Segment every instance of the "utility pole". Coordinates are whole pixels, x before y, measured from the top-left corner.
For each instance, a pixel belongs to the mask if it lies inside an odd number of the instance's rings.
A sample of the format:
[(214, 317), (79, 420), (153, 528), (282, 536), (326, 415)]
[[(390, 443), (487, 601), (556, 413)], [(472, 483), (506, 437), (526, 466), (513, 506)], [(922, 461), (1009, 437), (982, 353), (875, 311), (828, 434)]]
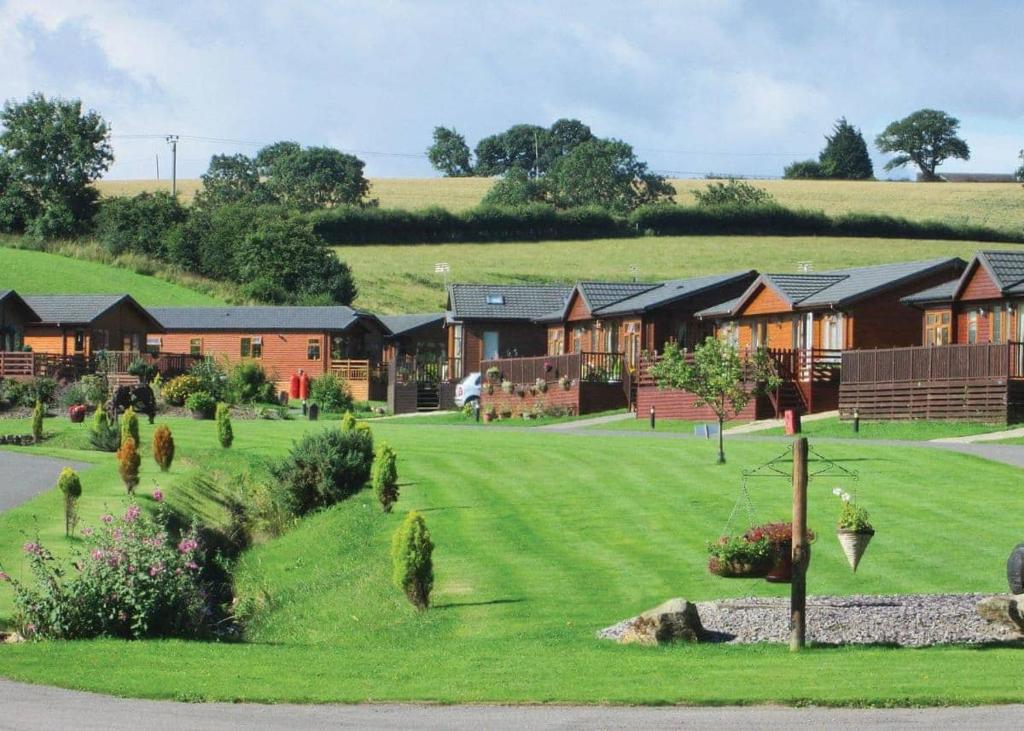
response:
[(807, 540), (807, 528), (808, 442), (806, 437), (800, 437), (793, 442), (793, 464), (792, 549), (791, 616), (790, 651), (795, 652), (804, 648), (806, 633), (806, 574), (809, 558)]
[(539, 150), (538, 133), (535, 129), (534, 135), (535, 153), (534, 178), (539, 180)]
[(172, 157), (172, 196), (176, 198), (176, 150), (179, 136), (175, 134), (167, 135), (166, 140), (171, 147)]
[(156, 178), (158, 182), (160, 180), (159, 159), (159, 154), (155, 152), (156, 174)]

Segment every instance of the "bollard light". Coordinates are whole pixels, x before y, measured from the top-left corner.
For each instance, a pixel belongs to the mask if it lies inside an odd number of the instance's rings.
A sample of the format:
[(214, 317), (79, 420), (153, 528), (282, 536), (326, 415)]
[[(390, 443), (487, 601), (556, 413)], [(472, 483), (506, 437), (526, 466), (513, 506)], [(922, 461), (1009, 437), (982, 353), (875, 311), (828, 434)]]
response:
[(656, 414), (655, 407), (653, 404), (650, 409), (650, 427), (653, 431), (656, 426)]

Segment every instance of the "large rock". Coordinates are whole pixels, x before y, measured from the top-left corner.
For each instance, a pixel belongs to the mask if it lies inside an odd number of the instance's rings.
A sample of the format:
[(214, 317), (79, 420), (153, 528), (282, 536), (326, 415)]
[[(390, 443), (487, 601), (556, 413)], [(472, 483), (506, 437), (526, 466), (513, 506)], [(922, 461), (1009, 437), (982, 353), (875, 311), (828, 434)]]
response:
[(977, 610), (980, 616), (988, 621), (1005, 625), (1023, 635), (1024, 635), (1024, 594), (1016, 595), (1000, 595), (985, 598), (978, 603)]
[(623, 644), (657, 645), (680, 641), (689, 642), (699, 642), (704, 634), (697, 608), (694, 604), (681, 598), (673, 598), (656, 607), (646, 611), (629, 621), (618, 641)]

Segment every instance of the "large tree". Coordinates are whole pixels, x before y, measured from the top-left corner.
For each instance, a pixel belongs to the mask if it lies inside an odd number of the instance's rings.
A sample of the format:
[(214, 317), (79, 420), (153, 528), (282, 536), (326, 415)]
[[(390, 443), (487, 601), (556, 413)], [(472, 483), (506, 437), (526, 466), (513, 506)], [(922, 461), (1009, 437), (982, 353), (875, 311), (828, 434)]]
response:
[(970, 159), (970, 151), (966, 142), (958, 136), (959, 120), (939, 110), (921, 109), (900, 120), (890, 123), (883, 132), (876, 137), (876, 145), (883, 153), (897, 153), (884, 167), (887, 171), (912, 163), (918, 167), (925, 182), (939, 180), (935, 172), (937, 167), (949, 158)]
[(541, 167), (541, 149), (547, 146), (548, 129), (535, 125), (518, 124), (501, 133), (483, 138), (478, 143), (475, 149), (477, 175), (487, 176), (501, 175), (514, 167), (535, 174), (546, 172)]
[(328, 147), (310, 147), (300, 151), (281, 155), (269, 167), (266, 185), (276, 200), (289, 207), (304, 211), (347, 204), (352, 205), (361, 203), (369, 191), (369, 183), (363, 173), (365, 163), (356, 157)]
[(544, 185), (550, 199), (556, 207), (563, 208), (593, 205), (622, 213), (630, 211), (643, 204), (672, 199), (674, 188), (661, 176), (650, 171), (646, 163), (638, 160), (631, 146), (623, 141), (592, 139), (579, 145), (570, 153), (558, 159), (544, 178)]
[(835, 179), (857, 180), (870, 179), (874, 177), (873, 167), (864, 138), (860, 130), (849, 124), (845, 118), (841, 118), (836, 122), (831, 135), (826, 135), (826, 144), (819, 156), (821, 171), (824, 177)]
[(244, 154), (216, 155), (211, 157), (207, 172), (201, 176), (202, 186), (196, 201), (198, 205), (213, 207), (241, 202), (267, 202), (268, 196), (262, 186), (256, 161)]
[(30, 233), (45, 238), (78, 234), (90, 225), (99, 195), (92, 184), (108, 169), (113, 159), (109, 138), (109, 127), (96, 111), (83, 111), (81, 101), (46, 97), (40, 93), (33, 93), (23, 102), (6, 101), (0, 116), (0, 154), (4, 159), (0, 181), (0, 216), (9, 225), (21, 223)]
[(427, 150), (428, 158), (435, 169), (448, 177), (459, 177), (470, 176), (474, 174), (470, 150), (463, 136), (454, 129), (437, 126), (433, 132), (433, 143)]

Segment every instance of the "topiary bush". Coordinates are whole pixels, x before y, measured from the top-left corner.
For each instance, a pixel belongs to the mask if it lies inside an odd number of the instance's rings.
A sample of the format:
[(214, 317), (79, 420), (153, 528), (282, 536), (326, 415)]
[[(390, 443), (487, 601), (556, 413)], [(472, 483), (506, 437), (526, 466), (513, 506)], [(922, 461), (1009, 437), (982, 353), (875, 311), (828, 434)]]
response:
[(66, 536), (72, 536), (78, 521), (77, 503), (82, 493), (82, 488), (79, 476), (75, 471), (69, 468), (64, 468), (61, 472), (57, 483), (57, 487), (63, 495), (64, 501), (65, 525)]
[(271, 465), (270, 470), (292, 513), (302, 515), (317, 509), (330, 506), (358, 492), (367, 482), (373, 459), (373, 438), (369, 430), (357, 429), (345, 432), (335, 428), (308, 434), (294, 445), (288, 457)]
[(97, 450), (107, 452), (116, 452), (120, 446), (121, 436), (119, 430), (110, 420), (105, 410), (98, 408), (94, 414), (89, 434), (89, 440), (92, 447)]
[(219, 403), (216, 407), (216, 422), (218, 438), (220, 445), (224, 448), (230, 448), (233, 442), (233, 431), (230, 416), (230, 407), (224, 403)]
[(41, 441), (43, 437), (43, 421), (45, 414), (45, 408), (42, 401), (37, 401), (33, 411), (31, 427), (33, 439), (37, 442)]
[(117, 452), (117, 457), (119, 465), (119, 473), (124, 483), (129, 494), (134, 494), (135, 489), (139, 482), (139, 472), (141, 460), (137, 450), (136, 442), (131, 436), (122, 441), (121, 445)]
[(346, 381), (332, 373), (326, 373), (311, 380), (309, 396), (312, 402), (316, 403), (325, 411), (339, 412), (351, 410), (353, 402)]
[(201, 380), (192, 374), (185, 374), (171, 379), (162, 385), (161, 391), (161, 395), (168, 404), (176, 406), (182, 406), (190, 395), (196, 392), (203, 390)]
[(384, 512), (391, 512), (393, 504), (398, 501), (399, 493), (397, 480), (396, 455), (392, 448), (385, 444), (381, 444), (376, 453), (372, 467), (371, 476), (371, 483), (375, 494)]
[(411, 603), (419, 610), (425, 610), (428, 606), (433, 583), (432, 551), (434, 547), (424, 519), (419, 513), (413, 511), (408, 514), (402, 524), (393, 535), (391, 550), (394, 585), (403, 591)]
[(128, 407), (122, 415), (120, 421), (120, 434), (122, 443), (128, 438), (134, 439), (136, 445), (140, 444), (139, 422), (137, 416), (132, 407)]
[(154, 431), (153, 436), (152, 448), (154, 460), (162, 472), (167, 472), (170, 468), (174, 458), (175, 450), (175, 446), (172, 433), (169, 427), (165, 425), (158, 425)]

